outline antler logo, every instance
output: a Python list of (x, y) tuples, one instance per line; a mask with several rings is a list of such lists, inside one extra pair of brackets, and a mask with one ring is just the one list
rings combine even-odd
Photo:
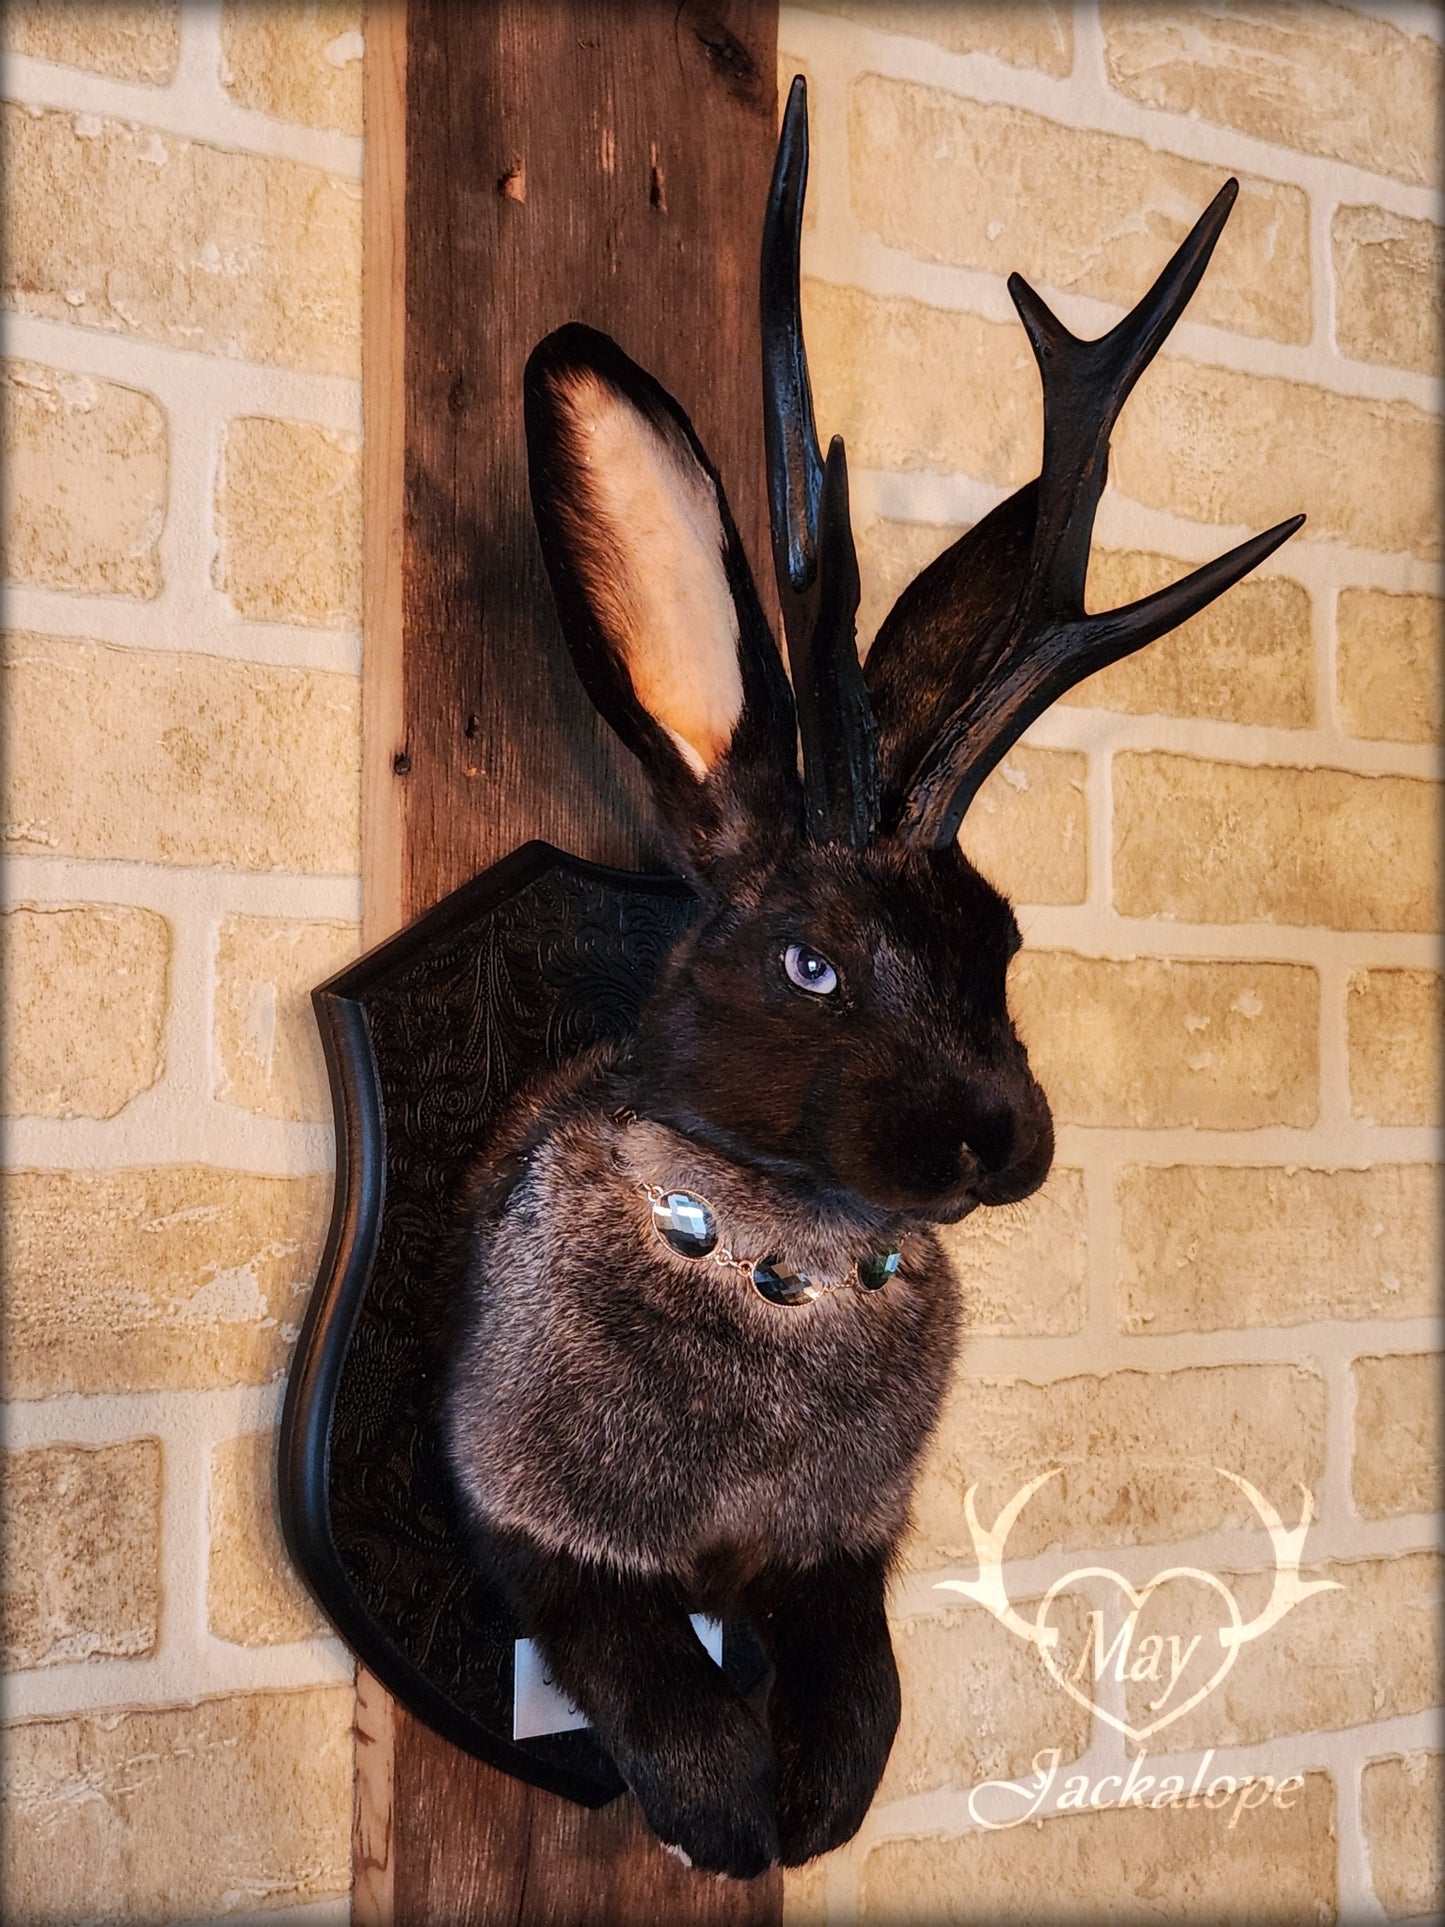
[[(1265, 1497), (1241, 1475), (1215, 1467), (1245, 1493), (1269, 1532), (1275, 1555), (1274, 1583), (1265, 1608), (1246, 1621), (1229, 1586), (1216, 1575), (1198, 1567), (1170, 1566), (1139, 1589), (1113, 1569), (1095, 1566), (1076, 1569), (1052, 1583), (1030, 1622), (1009, 1601), (1002, 1571), (1007, 1539), (1032, 1496), (1063, 1469), (1056, 1467), (1029, 1482), (1000, 1512), (991, 1531), (980, 1524), (975, 1501), (977, 1486), (968, 1487), (963, 1505), (980, 1571), (976, 1580), (940, 1582), (936, 1589), (959, 1593), (986, 1607), (1011, 1631), (1037, 1648), (1050, 1675), (1066, 1693), (1137, 1743), (1178, 1719), (1212, 1692), (1228, 1674), (1243, 1646), (1263, 1636), (1309, 1595), (1339, 1588), (1339, 1582), (1301, 1579), (1299, 1566), (1312, 1516), (1312, 1494), (1303, 1485), (1299, 1524), (1289, 1529)], [(1194, 1581), (1217, 1594), (1228, 1620), (1216, 1631), (1221, 1655), (1208, 1677), (1187, 1697), (1164, 1710), (1197, 1654), (1205, 1637), (1150, 1634), (1136, 1641), (1140, 1620), (1155, 1593), (1175, 1581)], [(1060, 1658), (1060, 1628), (1050, 1620), (1058, 1597), (1087, 1581), (1103, 1581), (1119, 1589), (1127, 1608), (1113, 1637), (1106, 1641), (1104, 1612), (1088, 1613), (1089, 1637), (1076, 1663), (1067, 1667)], [(1104, 1708), (1080, 1683), (1091, 1665), (1094, 1688), (1112, 1667), (1116, 1681), (1163, 1681), (1163, 1689), (1145, 1708), (1158, 1716), (1137, 1726)]]

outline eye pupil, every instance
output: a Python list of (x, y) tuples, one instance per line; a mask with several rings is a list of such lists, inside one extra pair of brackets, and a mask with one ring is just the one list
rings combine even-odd
[(827, 995), (836, 989), (838, 981), (836, 969), (822, 956), (801, 943), (787, 946), (783, 959), (785, 973), (791, 982), (798, 987), (822, 995)]

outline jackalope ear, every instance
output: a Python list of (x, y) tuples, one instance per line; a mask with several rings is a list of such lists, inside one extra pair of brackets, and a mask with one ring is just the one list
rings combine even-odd
[(678, 403), (608, 337), (580, 324), (568, 324), (545, 338), (532, 353), (525, 372), (524, 399), (532, 501), (546, 566), (566, 641), (592, 702), (644, 764), (667, 814), (693, 828), (708, 780), (730, 754), (768, 758), (787, 775), (794, 769), (795, 726), (787, 683), (717, 474)]

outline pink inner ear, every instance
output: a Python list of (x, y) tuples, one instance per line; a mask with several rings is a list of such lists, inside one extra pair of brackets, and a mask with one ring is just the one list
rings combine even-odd
[(742, 707), (738, 620), (724, 565), (725, 538), (713, 483), (681, 436), (657, 425), (596, 375), (582, 369), (568, 375), (557, 396), (576, 466), (576, 498), (569, 531), (575, 565), (603, 634), (625, 664), (638, 701), (669, 734), (695, 775), (706, 775), (730, 744)]

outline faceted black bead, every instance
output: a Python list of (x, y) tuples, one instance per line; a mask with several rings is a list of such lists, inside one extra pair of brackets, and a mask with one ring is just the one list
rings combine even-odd
[(872, 1255), (859, 1260), (857, 1266), (858, 1285), (865, 1291), (875, 1291), (884, 1287), (897, 1273), (900, 1263), (900, 1253), (894, 1252)]
[(756, 1261), (751, 1268), (751, 1280), (756, 1290), (768, 1301), (782, 1306), (798, 1306), (812, 1301), (826, 1288), (803, 1273), (791, 1270), (775, 1259)]
[(652, 1221), (657, 1234), (678, 1255), (691, 1259), (706, 1258), (718, 1244), (718, 1229), (713, 1213), (704, 1200), (685, 1192), (669, 1192), (652, 1203)]

